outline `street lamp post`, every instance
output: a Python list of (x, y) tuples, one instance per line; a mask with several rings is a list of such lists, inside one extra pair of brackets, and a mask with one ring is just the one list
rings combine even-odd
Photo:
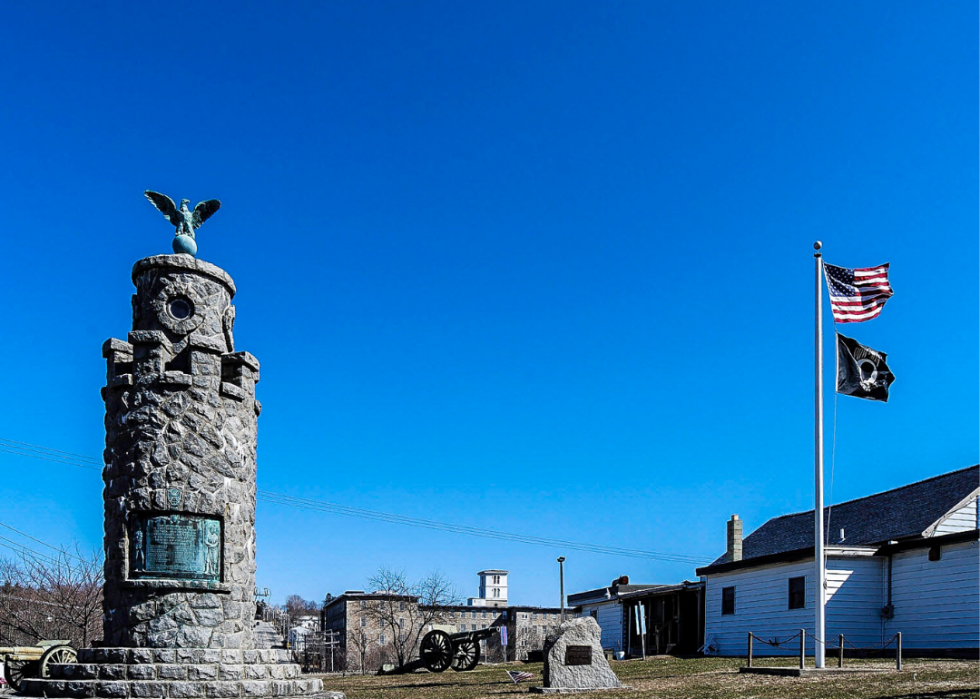
[(560, 580), (560, 600), (561, 618), (561, 622), (565, 623), (565, 600), (564, 593), (563, 570), (563, 564), (565, 560), (565, 556), (561, 556), (557, 558), (559, 564)]

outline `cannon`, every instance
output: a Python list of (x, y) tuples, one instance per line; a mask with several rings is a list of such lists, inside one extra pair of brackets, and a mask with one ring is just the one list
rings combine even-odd
[(423, 667), (432, 672), (442, 673), (451, 667), (455, 671), (469, 671), (475, 668), (481, 657), (480, 641), (484, 640), (499, 632), (498, 626), (474, 631), (451, 633), (446, 630), (454, 627), (437, 627), (423, 635), (419, 648), (419, 659), (409, 663), (400, 668), (389, 665), (383, 666), (380, 674), (411, 672)]
[(50, 664), (69, 664), (77, 662), (77, 653), (68, 640), (45, 640), (33, 646), (0, 647), (0, 660), (4, 665), (4, 679), (14, 689), (19, 691), (24, 679), (50, 677)]

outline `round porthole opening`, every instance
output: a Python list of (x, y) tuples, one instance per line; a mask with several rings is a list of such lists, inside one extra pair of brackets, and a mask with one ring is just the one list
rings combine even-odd
[(193, 305), (187, 298), (177, 298), (170, 301), (168, 305), (168, 309), (171, 316), (178, 320), (184, 320), (190, 317), (193, 313)]

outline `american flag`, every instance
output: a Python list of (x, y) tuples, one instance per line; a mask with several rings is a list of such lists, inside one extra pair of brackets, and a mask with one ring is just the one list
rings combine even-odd
[(877, 267), (848, 269), (828, 264), (824, 265), (834, 320), (838, 323), (860, 322), (875, 318), (880, 314), (886, 301), (894, 294), (888, 282), (888, 273), (889, 263)]
[(507, 673), (514, 682), (515, 684), (524, 681), (532, 679), (534, 675), (530, 672), (512, 671), (507, 671)]

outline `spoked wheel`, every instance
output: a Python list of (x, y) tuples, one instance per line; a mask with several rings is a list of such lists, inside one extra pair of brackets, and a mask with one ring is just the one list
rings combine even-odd
[(453, 661), (453, 651), (452, 642), (448, 634), (439, 630), (432, 630), (424, 636), (420, 645), (420, 658), (423, 664), (432, 672), (443, 672), (450, 667)]
[(32, 666), (37, 662), (13, 660), (8, 657), (4, 665), (4, 675), (8, 685), (19, 692), (22, 687), (23, 680), (35, 676)]
[(461, 641), (458, 645), (452, 663), (452, 669), (456, 671), (469, 671), (475, 668), (479, 661), (480, 657), (480, 644), (475, 641)]
[(55, 664), (72, 664), (77, 662), (77, 653), (75, 649), (69, 645), (59, 645), (47, 649), (42, 655), (39, 661), (39, 671), (38, 676), (42, 678), (51, 678), (50, 665)]

